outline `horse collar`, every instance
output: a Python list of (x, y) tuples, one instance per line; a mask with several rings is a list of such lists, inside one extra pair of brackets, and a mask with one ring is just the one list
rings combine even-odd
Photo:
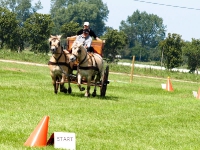
[(57, 59), (53, 56), (56, 61), (57, 64), (58, 62), (61, 57), (63, 53), (63, 52), (62, 50), (58, 58)]

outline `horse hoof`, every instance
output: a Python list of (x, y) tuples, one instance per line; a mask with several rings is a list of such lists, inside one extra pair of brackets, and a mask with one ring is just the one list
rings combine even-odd
[(89, 93), (85, 93), (85, 97), (90, 97), (90, 94)]
[(97, 94), (97, 93), (95, 89), (94, 92), (93, 91), (92, 95), (94, 98)]
[(71, 94), (72, 92), (71, 86), (69, 89), (68, 87), (68, 93)]
[(95, 97), (96, 95), (95, 91), (94, 93), (93, 91), (92, 96)]
[(63, 89), (59, 92), (67, 93), (67, 89)]
[(83, 87), (81, 87), (80, 91), (84, 91), (86, 89)]

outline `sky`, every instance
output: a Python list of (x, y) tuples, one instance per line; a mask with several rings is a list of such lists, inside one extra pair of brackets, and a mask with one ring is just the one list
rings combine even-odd
[[(132, 15), (137, 9), (141, 12), (145, 12), (149, 14), (153, 14), (163, 19), (163, 23), (166, 27), (166, 37), (168, 33), (175, 33), (181, 35), (183, 40), (189, 41), (193, 38), (198, 39), (200, 39), (200, 4), (199, 0), (102, 0), (104, 4), (106, 4), (108, 8), (109, 12), (108, 18), (105, 26), (109, 26), (114, 28), (115, 29), (119, 29), (120, 23), (122, 20), (126, 21), (128, 17), (128, 16), (132, 16)], [(50, 7), (50, 0), (40, 0), (42, 4), (43, 8), (37, 12), (45, 14), (49, 13)], [(37, 0), (33, 0), (32, 3), (37, 2)]]

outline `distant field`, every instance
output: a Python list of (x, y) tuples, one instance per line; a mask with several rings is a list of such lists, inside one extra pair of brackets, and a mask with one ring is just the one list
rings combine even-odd
[[(168, 92), (160, 88), (162, 83), (166, 83), (166, 77), (162, 78), (150, 78), (138, 75), (133, 77), (133, 81), (131, 84), (129, 74), (109, 74), (110, 83), (108, 86), (105, 99), (99, 96), (99, 89), (98, 87), (97, 97), (84, 98), (84, 92), (80, 92), (75, 84), (72, 84), (72, 94), (58, 93), (56, 96), (53, 92), (53, 88), (48, 68), (41, 66), (35, 66), (13, 63), (0, 62), (0, 75), (1, 79), (0, 90), (0, 136), (0, 150), (6, 150), (10, 149), (15, 150), (32, 149), (22, 146), (42, 118), (47, 115), (50, 117), (49, 123), (48, 138), (54, 131), (73, 132), (76, 134), (76, 144), (77, 150), (122, 150), (145, 149), (165, 150), (174, 149), (178, 150), (189, 149), (199, 149), (200, 145), (200, 121), (199, 117), (200, 109), (200, 101), (192, 96), (192, 91), (197, 91), (200, 83), (196, 82), (175, 81), (172, 77), (171, 81), (175, 92)], [(36, 149), (44, 149), (53, 150), (54, 146), (50, 146), (42, 148), (33, 148)]]

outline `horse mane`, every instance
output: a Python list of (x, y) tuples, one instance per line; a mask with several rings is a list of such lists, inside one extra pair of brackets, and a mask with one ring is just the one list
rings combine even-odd
[(78, 47), (83, 44), (79, 41), (74, 41), (72, 45), (72, 47)]
[(78, 47), (87, 51), (85, 47), (84, 47), (82, 42), (78, 41), (74, 41), (72, 45), (72, 48), (74, 48)]
[(57, 35), (55, 36), (51, 35), (49, 39), (49, 42), (53, 40), (59, 40), (59, 42), (62, 35)]

